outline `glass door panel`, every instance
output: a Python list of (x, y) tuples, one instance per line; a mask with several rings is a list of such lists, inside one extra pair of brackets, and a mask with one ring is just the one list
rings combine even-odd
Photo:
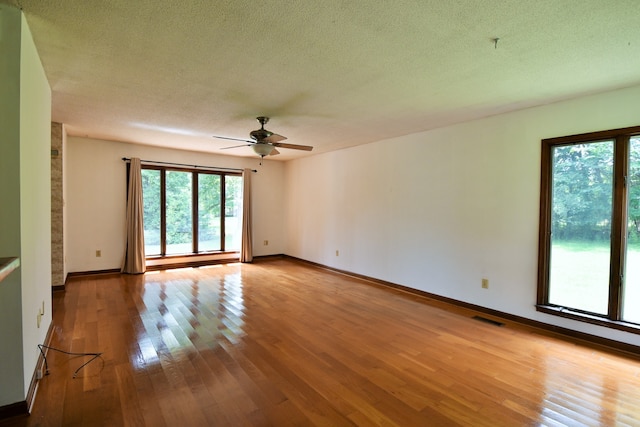
[(559, 146), (553, 148), (552, 177), (552, 215), (549, 290), (549, 303), (577, 310), (606, 315), (608, 311), (609, 279), (610, 271), (610, 243), (612, 210), (614, 141), (604, 141), (594, 143)]
[(630, 138), (629, 157), (629, 163), (627, 183), (627, 216), (628, 220), (627, 227), (627, 244), (626, 249), (624, 283), (622, 298), (622, 318), (626, 321), (636, 323), (640, 323), (640, 136), (635, 136)]
[(193, 253), (192, 193), (192, 172), (166, 171), (166, 179), (166, 255)]
[(213, 251), (221, 249), (221, 229), (220, 200), (221, 187), (220, 183), (221, 179), (221, 175), (205, 174), (198, 174), (198, 248), (199, 252)]
[(241, 176), (225, 176), (225, 251), (239, 251), (241, 247), (242, 231), (243, 192), (243, 180)]
[(161, 255), (161, 246), (160, 241), (161, 237), (161, 197), (160, 170), (142, 169), (141, 173), (143, 197), (143, 215), (144, 229), (145, 251), (145, 256)]

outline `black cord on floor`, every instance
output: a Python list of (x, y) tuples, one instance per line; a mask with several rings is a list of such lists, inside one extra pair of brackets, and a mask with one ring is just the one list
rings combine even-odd
[(102, 353), (78, 353), (70, 352), (59, 349), (41, 344), (37, 344), (43, 358), (45, 366), (45, 375), (49, 375), (48, 365), (46, 356), (43, 350), (44, 348), (55, 351), (65, 354), (75, 356), (94, 356), (86, 362), (76, 369), (72, 377), (75, 378), (80, 370), (85, 366), (94, 360), (102, 355)]

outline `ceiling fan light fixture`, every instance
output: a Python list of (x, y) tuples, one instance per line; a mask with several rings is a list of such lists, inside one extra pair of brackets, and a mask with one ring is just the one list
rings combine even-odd
[(272, 145), (264, 143), (257, 143), (252, 145), (253, 151), (258, 155), (262, 157), (267, 156), (272, 152), (274, 148)]

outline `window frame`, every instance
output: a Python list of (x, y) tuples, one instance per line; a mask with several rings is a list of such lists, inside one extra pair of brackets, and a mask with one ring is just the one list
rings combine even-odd
[[(631, 137), (640, 135), (640, 126), (631, 127), (566, 136), (545, 139), (541, 140), (541, 168), (539, 236), (537, 294), (537, 311), (633, 333), (640, 334), (640, 325), (622, 320), (622, 293), (625, 249), (627, 241), (627, 191), (626, 182), (628, 170), (629, 148)], [(553, 183), (552, 152), (554, 147), (596, 142), (613, 139), (614, 145), (612, 218), (610, 245), (611, 243), (608, 302), (607, 315), (599, 315), (549, 303), (549, 278), (550, 270), (552, 198)]]
[[(242, 177), (242, 172), (233, 172), (201, 169), (195, 168), (184, 168), (176, 166), (164, 166), (152, 164), (142, 164), (141, 169), (154, 170), (160, 170), (160, 254), (145, 256), (146, 260), (170, 259), (175, 258), (200, 257), (215, 254), (228, 254), (239, 253), (239, 250), (226, 250), (226, 177), (231, 176)], [(192, 227), (192, 252), (166, 255), (166, 171), (188, 172), (192, 174), (191, 185), (192, 201), (191, 205)], [(221, 217), (220, 232), (220, 250), (199, 251), (198, 194), (199, 189), (198, 178), (200, 174), (212, 175), (216, 175), (220, 176), (220, 213)]]

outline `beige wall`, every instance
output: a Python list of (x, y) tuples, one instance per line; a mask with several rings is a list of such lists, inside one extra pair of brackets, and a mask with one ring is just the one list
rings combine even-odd
[[(125, 242), (126, 167), (121, 157), (138, 157), (142, 159), (195, 165), (258, 169), (257, 173), (252, 176), (253, 194), (253, 235), (255, 256), (284, 253), (283, 175), (284, 167), (282, 163), (267, 160), (259, 167), (259, 158), (248, 158), (224, 156), (140, 145), (69, 136), (65, 156), (66, 220), (66, 237), (67, 267), (69, 272), (82, 272), (115, 269), (121, 266)], [(101, 257), (96, 257), (96, 249), (101, 251)], [(264, 239), (269, 241), (269, 246), (263, 246)]]
[[(304, 259), (527, 318), (633, 344), (640, 345), (640, 336), (547, 315), (536, 311), (538, 229), (541, 139), (607, 129), (640, 125), (636, 105), (640, 95), (640, 86), (512, 113), (292, 161), (287, 164), (285, 177), (288, 233), (286, 253)], [(489, 278), (489, 290), (481, 289), (481, 278)]]

